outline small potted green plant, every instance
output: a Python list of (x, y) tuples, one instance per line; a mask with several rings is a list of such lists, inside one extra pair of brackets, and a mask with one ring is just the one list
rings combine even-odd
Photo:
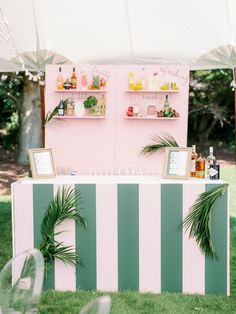
[(96, 112), (97, 98), (93, 96), (89, 96), (84, 102), (84, 106), (86, 111), (86, 114), (91, 115), (95, 114)]

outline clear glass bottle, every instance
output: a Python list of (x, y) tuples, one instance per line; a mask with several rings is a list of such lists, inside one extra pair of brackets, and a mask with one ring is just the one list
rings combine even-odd
[(143, 90), (147, 90), (148, 88), (148, 83), (146, 73), (145, 68), (142, 68), (142, 73), (141, 78), (143, 89)]
[(102, 94), (101, 98), (99, 99), (99, 103), (98, 105), (100, 113), (100, 115), (105, 116), (106, 114), (106, 97)]
[(220, 179), (220, 165), (216, 164), (216, 160), (214, 160), (212, 165), (211, 163), (210, 166), (209, 172), (210, 178), (210, 180), (216, 180)]
[(196, 178), (204, 179), (205, 177), (205, 160), (202, 156), (200, 152), (198, 159), (196, 161)]
[(133, 108), (133, 115), (136, 117), (138, 117), (139, 113), (139, 106), (138, 101), (136, 96), (135, 99), (135, 100)]
[(59, 73), (57, 77), (56, 84), (58, 90), (62, 90), (63, 88), (63, 84), (64, 82), (63, 77), (61, 71), (61, 67), (59, 67)]
[(210, 166), (211, 165), (215, 162), (213, 161), (216, 161), (216, 159), (214, 155), (213, 154), (213, 147), (210, 147), (209, 150), (209, 156), (207, 158), (207, 175), (208, 179), (210, 176), (209, 172)]
[(196, 151), (196, 145), (192, 145), (192, 149), (191, 162), (191, 174), (190, 172), (191, 177), (196, 177), (196, 160), (198, 159), (198, 155)]

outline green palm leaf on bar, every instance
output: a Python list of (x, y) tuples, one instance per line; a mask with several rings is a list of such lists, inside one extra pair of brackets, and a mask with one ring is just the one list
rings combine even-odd
[(185, 230), (185, 231), (189, 230), (189, 237), (194, 237), (202, 252), (207, 256), (213, 259), (214, 258), (218, 259), (212, 239), (211, 220), (214, 203), (227, 191), (228, 184), (222, 184), (208, 191), (201, 193), (191, 208), (189, 213), (184, 220), (182, 226)]
[(161, 135), (158, 135), (156, 134), (151, 137), (151, 139), (154, 143), (144, 146), (141, 151), (142, 154), (152, 154), (157, 151), (163, 150), (166, 147), (179, 147), (178, 143), (176, 141), (172, 135), (168, 133), (161, 133)]
[(53, 229), (66, 219), (72, 219), (81, 225), (86, 228), (87, 226), (85, 218), (79, 206), (81, 199), (81, 194), (70, 187), (63, 186), (62, 189), (59, 188), (54, 198), (50, 203), (44, 216), (41, 226), (41, 233), (42, 239), (39, 245), (39, 249), (42, 253), (45, 261), (45, 268), (47, 272), (52, 262), (56, 258), (60, 260), (66, 264), (70, 264), (74, 265), (78, 263), (82, 265), (82, 263), (78, 254), (76, 254), (74, 247), (65, 245), (61, 242), (55, 241), (55, 236), (65, 232), (63, 231), (55, 233)]

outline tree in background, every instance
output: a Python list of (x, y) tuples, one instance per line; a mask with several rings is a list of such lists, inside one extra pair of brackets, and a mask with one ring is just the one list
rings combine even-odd
[(22, 94), (24, 78), (22, 75), (17, 75), (14, 73), (2, 73), (0, 79), (0, 142), (2, 146), (6, 149), (13, 149), (17, 146), (19, 139), (19, 115), (22, 99)]
[(234, 142), (234, 95), (230, 86), (233, 79), (233, 71), (226, 69), (222, 70), (213, 70), (195, 71), (191, 72), (190, 77), (189, 104), (188, 145), (195, 143), (201, 146), (208, 145), (210, 141), (216, 145), (228, 147), (233, 146)]
[(38, 82), (29, 81), (28, 78), (21, 74), (17, 75), (14, 73), (5, 73), (1, 75), (0, 84), (0, 144), (2, 144), (5, 149), (16, 149), (18, 153), (18, 162), (23, 165), (28, 164), (28, 148), (41, 147), (42, 143), (41, 126), (41, 108), (40, 91)]

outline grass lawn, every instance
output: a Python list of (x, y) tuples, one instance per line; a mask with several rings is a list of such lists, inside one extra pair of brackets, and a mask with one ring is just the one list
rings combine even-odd
[[(163, 293), (158, 295), (150, 294), (141, 294), (137, 292), (129, 292), (131, 291), (113, 293), (109, 293), (112, 298), (112, 309), (111, 313), (116, 314), (150, 314), (154, 313), (175, 314), (189, 314), (193, 313), (218, 314), (230, 314), (236, 313), (236, 222), (236, 193), (232, 192), (236, 190), (236, 171), (234, 166), (222, 168), (221, 177), (230, 183), (231, 191), (230, 197), (231, 221), (231, 297), (209, 295), (205, 296), (193, 295), (187, 295), (171, 293)], [(65, 314), (74, 313), (78, 313), (80, 308), (87, 303), (93, 298), (102, 294), (94, 291), (61, 292), (49, 290), (42, 293), (41, 301), (39, 307), (39, 312), (44, 314), (51, 313)], [(0, 237), (0, 269), (11, 256), (11, 219), (10, 208), (11, 206), (9, 197), (0, 198), (0, 224), (1, 228)]]
[[(227, 182), (229, 183), (230, 189), (229, 194), (230, 192), (230, 213), (231, 217), (236, 217), (236, 194), (235, 196), (236, 188), (236, 167), (234, 166), (228, 166), (226, 167), (222, 167), (221, 170), (221, 178)], [(235, 312), (236, 314), (236, 311)]]

